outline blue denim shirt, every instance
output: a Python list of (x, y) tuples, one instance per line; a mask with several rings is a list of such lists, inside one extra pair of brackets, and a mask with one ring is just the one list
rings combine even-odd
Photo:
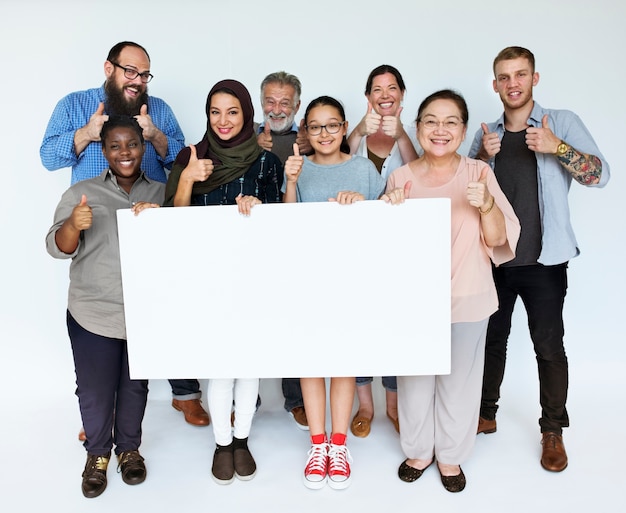
[[(538, 262), (544, 265), (554, 265), (566, 262), (580, 253), (571, 223), (568, 197), (572, 176), (561, 165), (554, 155), (535, 152), (537, 163), (541, 222), (542, 226), (542, 248)], [(602, 170), (599, 183), (588, 187), (604, 187), (610, 178), (609, 164), (601, 153), (591, 135), (579, 117), (573, 112), (565, 110), (544, 109), (535, 101), (528, 123), (532, 127), (542, 127), (542, 117), (547, 114), (549, 125), (555, 135), (580, 152), (596, 156), (602, 161)], [(476, 133), (468, 155), (474, 159), (481, 147), (483, 132), (481, 127)], [(503, 114), (496, 122), (488, 124), (489, 132), (497, 132), (501, 140), (505, 131)], [(495, 158), (491, 158), (488, 163), (493, 169), (495, 165)]]
[[(74, 136), (76, 131), (87, 124), (91, 116), (97, 109), (100, 102), (105, 102), (106, 93), (103, 87), (70, 93), (58, 102), (49, 121), (40, 149), (40, 155), (43, 166), (51, 171), (72, 166), (71, 184), (98, 176), (109, 166), (103, 155), (100, 142), (91, 142), (80, 155), (76, 155), (74, 148)], [(184, 135), (169, 105), (159, 98), (148, 96), (148, 112), (155, 126), (166, 135), (168, 143), (168, 154), (162, 159), (151, 143), (147, 142), (141, 168), (148, 178), (164, 183), (168, 180), (165, 170), (170, 168), (179, 151), (184, 147)]]

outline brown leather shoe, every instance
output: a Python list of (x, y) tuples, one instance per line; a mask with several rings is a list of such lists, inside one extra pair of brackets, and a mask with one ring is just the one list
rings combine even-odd
[(359, 415), (357, 410), (357, 412), (352, 420), (350, 428), (353, 435), (357, 437), (364, 438), (368, 436), (370, 432), (372, 419)]
[(305, 410), (303, 406), (297, 406), (292, 409), (289, 413), (293, 418), (298, 428), (302, 430), (308, 430), (308, 422)]
[(564, 446), (562, 436), (554, 432), (544, 432), (542, 435), (542, 449), (541, 464), (544, 469), (554, 472), (561, 472), (568, 466), (568, 458)]
[(477, 432), (477, 434), (483, 433), (488, 434), (496, 432), (497, 428), (496, 420), (489, 420), (482, 417), (479, 417)]
[(172, 407), (178, 411), (183, 412), (185, 420), (188, 423), (197, 426), (206, 426), (210, 424), (210, 418), (207, 412), (202, 407), (200, 399), (184, 400), (172, 399)]

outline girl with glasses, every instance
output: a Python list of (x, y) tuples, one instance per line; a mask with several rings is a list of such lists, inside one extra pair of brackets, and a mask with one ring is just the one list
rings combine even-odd
[[(368, 159), (350, 154), (346, 139), (348, 127), (344, 110), (340, 102), (330, 96), (323, 96), (311, 101), (305, 112), (305, 125), (312, 152), (309, 156), (299, 156), (298, 145), (294, 143), (294, 155), (290, 156), (285, 163), (285, 183), (283, 187), (285, 202), (319, 202), (334, 201), (344, 205), (360, 201), (378, 199), (384, 190), (385, 180)], [(343, 489), (349, 485), (351, 474), (350, 465), (351, 459), (346, 442), (355, 390), (355, 377), (330, 377), (330, 397), (331, 425), (330, 438), (326, 433), (326, 379), (321, 378), (301, 378), (301, 385), (311, 440), (311, 446), (303, 476), (305, 486), (311, 489), (323, 488), (327, 482), (332, 489)]]

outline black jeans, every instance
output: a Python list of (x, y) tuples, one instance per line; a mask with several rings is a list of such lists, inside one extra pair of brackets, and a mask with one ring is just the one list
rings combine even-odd
[(481, 417), (491, 420), (495, 419), (501, 386), (505, 370), (507, 343), (511, 326), (511, 320), (516, 300), (520, 297), (526, 309), (531, 339), (533, 343), (538, 367), (541, 413), (539, 421), (542, 432), (553, 431), (560, 434), (563, 428), (569, 425), (566, 403), (568, 387), (568, 364), (563, 342), (564, 329), (562, 312), (567, 289), (567, 263), (553, 266), (536, 265), (513, 267), (494, 267), (493, 274), (498, 294), (499, 309), (491, 316), (488, 327), (485, 352), (485, 365), (481, 406)]

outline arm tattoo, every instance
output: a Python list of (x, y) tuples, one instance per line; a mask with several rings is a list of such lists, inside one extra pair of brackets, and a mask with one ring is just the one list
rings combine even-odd
[(575, 180), (583, 185), (594, 185), (599, 183), (602, 170), (602, 162), (597, 156), (582, 153), (578, 151), (570, 146), (569, 150), (563, 156), (556, 156), (559, 162), (572, 176)]

